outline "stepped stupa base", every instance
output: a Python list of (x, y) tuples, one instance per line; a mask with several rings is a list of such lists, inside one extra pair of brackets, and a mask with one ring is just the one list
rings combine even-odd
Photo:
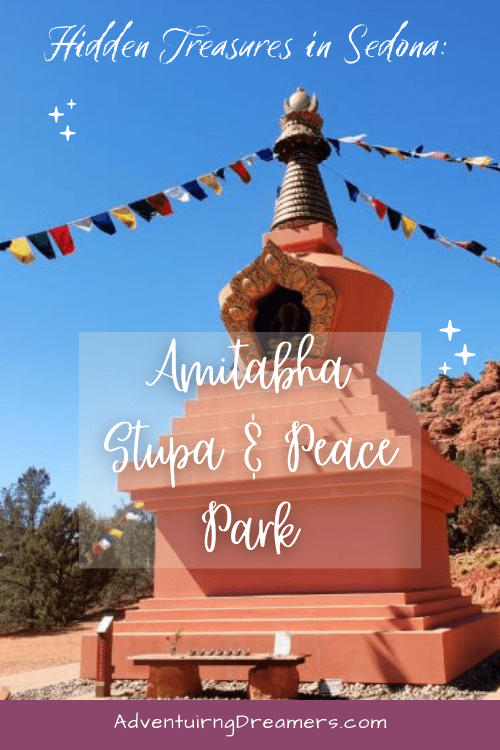
[[(485, 613), (451, 585), (446, 518), (472, 494), (470, 476), (440, 455), (404, 397), (376, 375), (393, 298), (390, 285), (356, 262), (342, 256), (334, 216), (317, 166), (332, 150), (323, 136), (317, 98), (300, 89), (287, 100), (274, 153), (288, 167), (270, 231), (258, 259), (236, 274), (220, 295), (221, 316), (234, 345), (241, 339), (240, 366), (271, 365), (277, 336), (291, 337), (290, 346), (306, 333), (312, 339), (310, 353), (290, 355), (288, 365), (311, 367), (307, 377), (275, 392), (268, 383), (242, 378), (241, 387), (201, 384), (196, 399), (186, 402), (184, 416), (173, 421), (172, 435), (160, 437), (160, 449), (165, 452), (173, 439), (191, 451), (211, 437), (224, 461), (215, 473), (204, 465), (187, 465), (174, 481), (161, 461), (141, 472), (130, 462), (120, 469), (118, 488), (156, 516), (155, 594), (115, 625), (113, 652), (114, 678), (147, 678), (147, 667), (133, 666), (133, 655), (168, 652), (176, 633), (181, 632), (178, 650), (244, 648), (260, 653), (273, 651), (275, 631), (291, 631), (293, 652), (311, 654), (299, 671), (302, 681), (339, 678), (347, 682), (445, 684), (500, 649), (500, 613)], [(275, 509), (289, 503), (291, 527), (301, 533), (281, 552), (265, 545), (244, 548), (225, 532), (257, 518), (276, 533), (281, 525)], [(379, 454), (361, 470), (335, 459), (335, 445), (358, 451), (391, 444), (390, 461)], [(218, 527), (216, 545), (207, 547), (203, 516), (212, 503), (232, 513), (226, 528)], [(83, 635), (82, 677), (96, 677), (96, 635)], [(306, 423), (313, 435), (309, 447), (303, 433), (294, 446), (301, 459), (291, 468), (286, 437), (294, 424)], [(259, 459), (258, 478), (244, 461), (249, 442), (245, 427), (253, 423), (262, 428), (250, 454)], [(247, 679), (247, 669), (203, 667), (202, 678)], [(339, 380), (318, 377), (337, 361)], [(333, 450), (328, 459), (315, 452), (319, 446)]]
[[(348, 682), (375, 683), (445, 684), (500, 649), (500, 613), (484, 613), (455, 587), (402, 593), (336, 594), (236, 597), (188, 597), (144, 600), (138, 609), (128, 611), (125, 620), (116, 623), (113, 639), (113, 679), (147, 679), (147, 667), (134, 665), (129, 657), (135, 654), (167, 652), (173, 635), (178, 628), (183, 628), (178, 650), (243, 648), (262, 653), (273, 652), (275, 630), (291, 631), (293, 652), (313, 654), (299, 669), (301, 682), (338, 678)], [(81, 677), (87, 679), (96, 679), (96, 635), (83, 634)], [(242, 667), (201, 667), (201, 679), (247, 680), (249, 669)]]

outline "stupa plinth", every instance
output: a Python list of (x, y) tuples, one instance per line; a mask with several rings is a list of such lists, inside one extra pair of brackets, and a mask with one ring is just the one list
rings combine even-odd
[[(342, 359), (341, 376), (351, 375), (345, 388), (308, 379), (284, 391), (263, 393), (259, 384), (247, 384), (239, 391), (223, 385), (202, 385), (195, 400), (187, 402), (185, 416), (174, 421), (172, 437), (190, 447), (210, 435), (226, 451), (225, 462), (216, 472), (198, 466), (182, 470), (173, 489), (167, 467), (160, 465), (138, 472), (129, 464), (119, 476), (119, 489), (157, 515), (155, 594), (114, 626), (114, 678), (145, 677), (144, 667), (134, 667), (129, 655), (166, 650), (166, 639), (182, 628), (182, 648), (246, 648), (256, 652), (272, 652), (275, 630), (291, 631), (294, 651), (313, 654), (299, 670), (302, 681), (335, 677), (352, 682), (446, 683), (500, 648), (500, 614), (485, 613), (451, 585), (445, 514), (452, 512), (472, 492), (469, 475), (439, 455), (405, 399), (376, 374), (393, 297), (390, 285), (359, 264), (344, 257), (337, 236), (337, 226), (318, 167), (331, 149), (322, 134), (317, 98), (299, 90), (287, 100), (274, 154), (288, 166), (271, 225), (258, 258), (235, 276), (220, 294), (221, 315), (231, 338), (245, 342), (244, 362), (272, 355), (281, 336), (313, 335), (315, 344), (305, 362), (315, 376), (327, 359)], [(288, 499), (292, 507), (290, 522), (302, 530), (296, 544), (278, 558), (270, 546), (245, 553), (223, 536), (212, 554), (205, 550), (203, 514), (213, 499), (230, 506), (234, 521), (251, 517), (272, 521), (278, 503)], [(321, 465), (307, 454), (294, 474), (288, 469), (285, 436), (294, 420), (308, 423), (325, 442), (352, 439), (352, 447), (387, 439), (398, 454), (389, 467), (377, 463), (363, 471), (349, 471), (344, 465)], [(243, 428), (254, 416), (263, 431), (253, 455), (263, 463), (255, 480), (242, 460), (248, 444)], [(95, 637), (83, 635), (82, 677), (95, 678)], [(206, 667), (203, 678), (246, 678), (245, 670), (230, 668), (211, 673)], [(168, 436), (159, 439), (166, 447)]]

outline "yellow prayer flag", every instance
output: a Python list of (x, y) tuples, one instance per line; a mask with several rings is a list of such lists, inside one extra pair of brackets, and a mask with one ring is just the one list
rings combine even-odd
[(406, 238), (409, 239), (412, 235), (418, 225), (415, 221), (410, 218), (403, 215), (401, 218), (401, 224), (403, 232)]
[(463, 160), (468, 164), (481, 167), (485, 167), (492, 161), (491, 157), (487, 156), (480, 156), (478, 157), (470, 157)]
[(214, 190), (217, 195), (221, 195), (223, 191), (223, 188), (220, 182), (214, 174), (210, 173), (197, 177), (198, 181), (210, 188)]
[(21, 263), (28, 265), (35, 261), (36, 259), (27, 241), (24, 237), (13, 239), (8, 249)]
[(121, 538), (122, 537), (124, 532), (120, 530), (116, 529), (110, 529), (109, 534), (114, 537), (119, 538)]
[(408, 157), (404, 154), (398, 149), (393, 147), (385, 147), (385, 150), (397, 157), (403, 160), (407, 160)]
[(132, 230), (137, 228), (137, 222), (136, 217), (132, 210), (125, 206), (123, 206), (112, 209), (110, 213), (117, 219), (130, 229)]
[(135, 501), (133, 505), (134, 505), (134, 508), (139, 509), (144, 507), (144, 502), (139, 501)]

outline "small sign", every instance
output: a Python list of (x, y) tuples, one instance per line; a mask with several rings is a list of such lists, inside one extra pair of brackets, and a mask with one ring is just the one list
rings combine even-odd
[(108, 616), (104, 616), (100, 622), (97, 628), (97, 634), (103, 634), (107, 632), (113, 621), (113, 617), (114, 616), (110, 615)]
[(328, 696), (332, 696), (339, 695), (342, 689), (342, 680), (338, 679), (328, 679), (326, 680), (321, 680), (319, 684), (319, 691), (321, 695)]
[(291, 633), (287, 631), (278, 631), (275, 633), (274, 652), (274, 656), (286, 656), (290, 655), (291, 651)]

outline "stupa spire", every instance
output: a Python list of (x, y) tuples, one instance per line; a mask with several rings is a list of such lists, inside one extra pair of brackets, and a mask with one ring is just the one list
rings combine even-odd
[(318, 100), (316, 95), (309, 96), (301, 86), (284, 102), (284, 116), (280, 119), (281, 133), (274, 146), (274, 151), (278, 159), (288, 165), (275, 209), (271, 230), (298, 227), (319, 222), (324, 222), (337, 229), (336, 221), (317, 165), (329, 156), (331, 149), (322, 132), (323, 119), (318, 112)]

